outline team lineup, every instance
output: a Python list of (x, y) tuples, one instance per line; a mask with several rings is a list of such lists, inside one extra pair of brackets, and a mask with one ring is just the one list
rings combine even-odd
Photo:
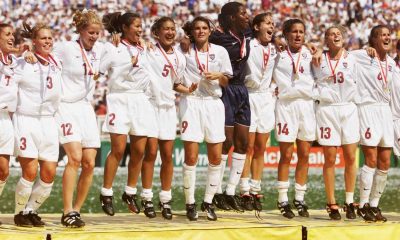
[[(369, 35), (368, 48), (350, 51), (345, 50), (346, 31), (341, 25), (333, 25), (326, 30), (324, 51), (305, 42), (306, 24), (300, 19), (287, 19), (282, 26), (283, 42), (274, 35), (276, 31), (271, 12), (250, 17), (245, 6), (237, 2), (229, 2), (222, 7), (218, 19), (219, 26), (215, 27), (209, 19), (199, 16), (181, 26), (186, 36), (180, 42), (176, 41), (177, 27), (172, 17), (158, 18), (151, 27), (153, 42), (142, 41), (142, 17), (135, 13), (109, 13), (100, 18), (94, 10), (77, 11), (72, 18), (79, 39), (54, 43), (51, 28), (44, 24), (24, 25), (21, 35), (31, 41), (32, 47), (16, 49), (14, 45), (15, 30), (8, 24), (0, 24), (0, 196), (8, 179), (10, 156), (17, 156), (23, 173), (15, 188), (15, 207), (14, 224), (25, 227), (41, 227), (45, 225), (38, 213), (40, 207), (51, 194), (56, 172), (60, 143), (69, 158), (62, 177), (63, 211), (60, 222), (67, 227), (78, 228), (86, 226), (80, 212), (90, 189), (97, 151), (100, 146), (100, 137), (94, 110), (91, 104), (96, 82), (101, 78), (107, 78), (109, 89), (107, 96), (107, 115), (101, 131), (111, 134), (111, 150), (105, 162), (103, 185), (99, 191), (101, 208), (109, 216), (115, 215), (113, 203), (113, 183), (129, 138), (130, 157), (124, 193), (120, 196), (132, 213), (143, 211), (148, 218), (156, 218), (156, 209), (160, 208), (163, 219), (173, 219), (171, 186), (173, 178), (173, 149), (178, 118), (181, 137), (184, 144), (183, 185), (188, 220), (195, 222), (198, 218), (195, 196), (196, 184), (196, 169), (200, 143), (206, 142), (208, 159), (207, 178), (204, 197), (199, 207), (210, 221), (217, 221), (216, 208), (227, 211), (255, 211), (257, 216), (262, 210), (262, 178), (266, 144), (273, 129), (279, 142), (280, 156), (276, 186), (278, 197), (276, 205), (284, 218), (295, 218), (294, 208), (300, 217), (310, 217), (305, 199), (310, 149), (315, 140), (323, 147), (325, 161), (323, 168), (327, 213), (332, 220), (341, 220), (340, 208), (344, 209), (346, 219), (356, 219), (358, 215), (367, 222), (388, 221), (379, 207), (379, 201), (385, 189), (392, 150), (396, 156), (400, 156), (400, 81), (400, 40), (397, 44), (397, 56), (393, 59), (389, 54), (392, 44), (390, 28), (381, 24), (373, 27)], [(345, 201), (341, 207), (335, 200), (335, 163), (338, 147), (342, 147), (345, 163)], [(155, 202), (152, 189), (155, 162), (159, 151), (161, 159), (159, 200)], [(294, 180), (295, 198), (289, 201), (289, 165), (295, 148), (298, 156)], [(354, 199), (357, 178), (356, 151), (359, 145), (365, 157), (365, 162), (359, 171), (359, 204)], [(98, 39), (103, 28), (113, 35), (112, 42), (102, 43)], [(224, 170), (233, 146), (232, 160), (227, 182), (223, 183)], [(178, 111), (175, 102), (177, 92), (180, 96)], [(136, 189), (141, 176), (142, 192)]]

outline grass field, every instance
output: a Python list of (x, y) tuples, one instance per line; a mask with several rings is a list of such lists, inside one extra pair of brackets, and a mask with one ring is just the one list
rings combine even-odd
[[(400, 212), (400, 168), (390, 170), (388, 179), (388, 183), (380, 203), (380, 207), (385, 211), (389, 211)], [(324, 209), (326, 204), (322, 173), (322, 169), (310, 169), (308, 188), (306, 196), (306, 201), (311, 209)], [(262, 184), (264, 199), (264, 209), (276, 209), (277, 192), (274, 186), (276, 179), (276, 170), (267, 169), (264, 173)], [(103, 179), (103, 169), (99, 168), (95, 170), (95, 175), (92, 187), (87, 200), (81, 211), (86, 212), (95, 213), (102, 212), (99, 200), (99, 194)], [(51, 196), (43, 205), (40, 209), (41, 213), (61, 213), (63, 208), (62, 203), (62, 188), (61, 184), (62, 168), (59, 168)], [(14, 196), (15, 192), (14, 188), (20, 176), (20, 169), (12, 169), (11, 175), (4, 191), (0, 199), (0, 213), (13, 213), (14, 209)], [(127, 208), (122, 202), (120, 197), (124, 188), (127, 174), (126, 168), (120, 168), (116, 177), (113, 188), (114, 192), (114, 204), (117, 212), (128, 212)], [(172, 192), (173, 196), (173, 210), (182, 210), (185, 208), (183, 191), (181, 169), (176, 169), (174, 179)], [(197, 183), (196, 198), (198, 205), (202, 202), (206, 177), (204, 170), (199, 170), (197, 176)], [(344, 190), (343, 171), (338, 170), (336, 178), (336, 198), (338, 203), (342, 204), (344, 200)], [(160, 189), (159, 179), (157, 170), (155, 177), (154, 184), (154, 202), (158, 204), (158, 193)], [(293, 184), (289, 195), (289, 199), (293, 199), (294, 195)], [(355, 200), (358, 201), (358, 188), (355, 194)], [(225, 171), (225, 180), (229, 172)], [(138, 188), (140, 192), (140, 183)], [(292, 174), (291, 179), (294, 179)]]

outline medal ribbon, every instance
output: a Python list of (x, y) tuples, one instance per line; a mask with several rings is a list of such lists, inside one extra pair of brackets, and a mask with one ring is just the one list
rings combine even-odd
[(243, 40), (239, 40), (241, 39), (231, 31), (228, 32), (232, 35), (230, 36), (232, 36), (241, 44), (240, 51), (240, 57), (243, 58), (245, 57), (247, 53), (246, 44), (246, 40), (245, 36), (243, 36)]
[(9, 55), (4, 55), (2, 51), (0, 51), (0, 57), (1, 55), (0, 61), (5, 65), (9, 65), (11, 63)]
[(326, 53), (325, 54), (325, 55), (327, 59), (328, 65), (331, 71), (332, 75), (332, 77), (336, 78), (335, 77), (335, 71), (339, 63), (341, 58), (342, 58), (343, 54), (343, 51), (340, 55), (340, 56), (335, 65), (333, 69), (331, 63), (331, 59), (328, 52)]
[(288, 47), (287, 49), (286, 49), (289, 56), (292, 62), (292, 65), (293, 73), (296, 74), (298, 73), (299, 66), (300, 64), (301, 52), (302, 48), (301, 47), (298, 55), (297, 63), (295, 64), (293, 57)]
[(382, 66), (381, 61), (377, 58), (379, 64), (380, 70), (381, 76), (382, 74), (383, 81), (383, 85), (386, 90), (388, 84), (387, 83), (387, 78), (388, 68), (388, 64), (387, 57), (385, 57), (385, 68), (386, 72), (384, 72), (384, 70)]
[(134, 57), (137, 59), (138, 59), (140, 52), (143, 51), (144, 48), (139, 45), (140, 44), (134, 45), (130, 44), (129, 42), (124, 39), (121, 40), (122, 44), (123, 44), (127, 47), (129, 52), (132, 58), (133, 56), (133, 52), (132, 54), (131, 48), (136, 47), (138, 50), (138, 52), (136, 56)]
[[(159, 49), (169, 65), (176, 77), (178, 77), (177, 73), (174, 67), (167, 56), (166, 52), (164, 50), (160, 45), (158, 42), (156, 45)], [(179, 65), (179, 60), (177, 55), (174, 49), (174, 53), (176, 57), (177, 65), (178, 67)]]
[(89, 71), (88, 75), (95, 75), (95, 72), (93, 67), (88, 58), (87, 53), (85, 49), (84, 50), (82, 42), (79, 38), (79, 40), (77, 40), (78, 44), (79, 44), (83, 60), (86, 65), (89, 69)]
[(49, 59), (47, 59), (40, 54), (36, 52), (34, 54), (36, 57), (44, 62), (50, 64), (48, 65), (53, 65), (58, 68), (59, 68), (58, 64), (57, 63), (51, 54), (50, 53), (48, 58)]
[(198, 56), (198, 52), (197, 48), (194, 43), (193, 46), (195, 50), (195, 56), (196, 62), (200, 70), (200, 74), (206, 72), (208, 72), (208, 67), (209, 55), (210, 45), (208, 45), (207, 50), (207, 58), (205, 68), (203, 68), (203, 66), (200, 61)]

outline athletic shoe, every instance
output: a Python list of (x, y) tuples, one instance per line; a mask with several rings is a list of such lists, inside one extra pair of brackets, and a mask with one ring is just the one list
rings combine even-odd
[(201, 205), (201, 210), (204, 212), (206, 212), (207, 218), (207, 219), (211, 221), (216, 221), (217, 219), (217, 215), (216, 217), (215, 210), (213, 204), (207, 203), (208, 202), (203, 202)]
[(330, 218), (330, 219), (335, 220), (340, 220), (341, 218), (341, 216), (339, 212), (340, 207), (336, 204), (326, 204), (326, 211), (327, 211)]
[(376, 221), (376, 217), (375, 216), (373, 212), (372, 214), (371, 208), (369, 204), (370, 203), (365, 203), (363, 207), (361, 209), (360, 206), (357, 210), (357, 214), (362, 217), (365, 221), (370, 222), (374, 222)]
[(225, 199), (224, 194), (215, 194), (213, 199), (212, 201), (215, 206), (219, 209), (227, 211), (232, 210), (232, 208), (226, 203)]
[(197, 221), (198, 218), (198, 214), (196, 208), (196, 204), (186, 204), (186, 214), (187, 218), (191, 221)]
[(140, 213), (140, 208), (138, 206), (137, 201), (136, 203), (137, 196), (136, 194), (132, 195), (128, 195), (125, 191), (122, 196), (122, 201), (124, 202), (128, 205), (128, 209), (133, 213), (137, 213), (136, 214)]
[(379, 207), (370, 207), (370, 210), (371, 212), (374, 216), (376, 220), (376, 221), (380, 221), (385, 222), (387, 221), (387, 218), (382, 215), (381, 210)]
[(30, 218), (27, 213), (24, 215), (22, 211), (15, 215), (14, 216), (14, 221), (15, 225), (23, 227), (33, 227), (33, 224)]
[(113, 206), (113, 196), (104, 196), (100, 194), (100, 200), (102, 208), (102, 209), (107, 215), (112, 216), (115, 214)]
[(231, 209), (241, 212), (244, 212), (243, 208), (241, 206), (241, 200), (239, 196), (235, 195), (227, 195), (225, 192), (224, 194), (225, 202), (229, 205)]
[(28, 213), (28, 216), (32, 223), (34, 227), (41, 227), (45, 226), (45, 223), (40, 219), (42, 218), (38, 216), (38, 213), (34, 212), (33, 213), (32, 211)]
[(351, 204), (344, 203), (343, 209), (345, 213), (346, 211), (346, 218), (349, 219), (356, 219), (357, 216), (356, 215), (357, 204), (355, 203), (349, 203)]
[(293, 203), (294, 205), (297, 209), (299, 216), (304, 217), (309, 217), (308, 208), (308, 207), (305, 202), (306, 201), (301, 201), (293, 200)]
[(77, 211), (72, 211), (65, 215), (63, 213), (61, 220), (62, 225), (72, 228), (80, 228), (85, 226), (85, 222), (81, 219), (80, 213), (76, 212)]
[(253, 199), (253, 209), (256, 211), (261, 212), (262, 210), (262, 203), (263, 195), (261, 194), (251, 194), (251, 195)]
[(247, 194), (243, 194), (242, 196), (241, 194), (241, 207), (246, 211), (251, 211), (255, 210), (253, 208), (253, 199), (252, 195)]
[(162, 215), (165, 219), (170, 220), (172, 219), (171, 202), (171, 201), (164, 203), (160, 202), (159, 205), (159, 206), (161, 210)]
[(289, 203), (290, 202), (277, 202), (277, 206), (283, 216), (289, 219), (291, 219), (295, 217), (295, 215), (291, 209), (291, 207)]
[(142, 200), (141, 204), (144, 210), (144, 214), (149, 218), (154, 218), (156, 217), (156, 213), (154, 207), (153, 202), (151, 201)]

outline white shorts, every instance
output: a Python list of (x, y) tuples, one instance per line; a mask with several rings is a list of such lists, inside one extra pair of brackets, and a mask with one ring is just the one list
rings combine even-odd
[(14, 131), (12, 122), (10, 117), (8, 111), (2, 110), (0, 112), (0, 155), (13, 155), (14, 151)]
[(249, 130), (249, 132), (265, 133), (269, 133), (274, 128), (275, 124), (275, 114), (274, 110), (275, 110), (276, 99), (272, 96), (270, 92), (261, 92), (259, 93), (249, 93), (249, 98), (251, 113), (251, 124)]
[(278, 98), (275, 111), (276, 117), (276, 122), (275, 131), (276, 139), (280, 142), (293, 142), (297, 139), (304, 141), (314, 141), (316, 138), (316, 123), (314, 107), (314, 100), (305, 100), (301, 99), (291, 100), (279, 100)]
[(176, 108), (175, 106), (169, 107), (159, 107), (152, 103), (151, 102), (152, 107), (152, 111), (155, 117), (154, 116), (155, 121), (152, 124), (153, 127), (150, 130), (148, 137), (157, 138), (161, 140), (175, 140), (176, 136), (177, 124), (178, 123), (177, 118)]
[(360, 139), (359, 130), (359, 124), (358, 111), (357, 106), (353, 103), (349, 103), (345, 105), (317, 105), (316, 110), (317, 133), (318, 143), (323, 146), (339, 146), (347, 144), (358, 143)]
[(107, 115), (105, 119), (104, 123), (102, 127), (103, 132), (106, 132), (120, 134), (126, 134), (138, 136), (148, 136), (149, 132), (149, 129), (153, 127), (151, 124), (155, 120), (149, 120), (149, 118), (154, 118), (154, 115), (151, 109), (152, 107), (149, 101), (147, 96), (143, 93), (114, 93), (107, 95)]
[(64, 144), (72, 142), (80, 142), (83, 148), (100, 148), (100, 141), (99, 130), (97, 125), (96, 116), (93, 108), (89, 102), (79, 101), (80, 102), (71, 103), (61, 102), (58, 110), (55, 116), (58, 125), (59, 135), (59, 140), (61, 144)]
[(362, 105), (358, 106), (359, 115), (360, 123), (360, 127), (361, 145), (370, 146), (389, 147), (393, 147), (394, 141), (394, 131), (392, 114), (389, 105), (375, 104), (369, 104), (367, 105)]
[(400, 119), (398, 119), (394, 121), (394, 142), (393, 151), (395, 156), (400, 156)]
[(56, 122), (53, 116), (48, 116), (44, 117), (23, 115), (15, 113), (13, 117), (14, 130), (15, 134), (15, 150), (16, 156), (36, 159), (53, 162), (58, 162), (59, 152), (58, 131)]
[(196, 142), (200, 143), (205, 140), (208, 143), (221, 143), (225, 141), (224, 124), (225, 126), (225, 111), (223, 102), (218, 98), (202, 98), (189, 96), (185, 98), (185, 96), (180, 98), (179, 111), (180, 119), (181, 139), (184, 141)]

